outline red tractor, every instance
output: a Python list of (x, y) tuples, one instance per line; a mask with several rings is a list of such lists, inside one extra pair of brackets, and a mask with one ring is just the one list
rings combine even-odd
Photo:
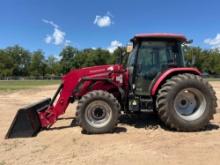
[(189, 41), (182, 35), (161, 33), (163, 34), (140, 34), (131, 39), (133, 44), (133, 48), (128, 58), (126, 68), (121, 64), (97, 66), (89, 67), (71, 71), (62, 77), (62, 83), (52, 99), (46, 99), (36, 104), (20, 109), (17, 114), (5, 138), (24, 137), (33, 136), (37, 134), (41, 129), (50, 127), (55, 123), (59, 116), (65, 113), (69, 103), (78, 102), (76, 113), (76, 118), (79, 124), (86, 133), (95, 134), (112, 132), (117, 125), (119, 116), (121, 112), (128, 113), (154, 110), (165, 125), (171, 129), (179, 131), (195, 131), (200, 130), (206, 126), (216, 111), (217, 106), (215, 92), (209, 83), (201, 77), (201, 73), (198, 69), (185, 67), (183, 45)]

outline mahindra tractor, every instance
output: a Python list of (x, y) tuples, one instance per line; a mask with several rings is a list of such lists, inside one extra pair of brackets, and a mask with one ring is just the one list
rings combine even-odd
[(82, 68), (83, 69), (74, 69), (62, 77), (62, 82), (56, 92), (52, 99), (48, 98), (32, 105), (19, 109), (7, 133), (6, 138), (25, 137), (35, 136), (40, 130), (50, 128), (65, 111), (70, 103), (77, 102), (76, 114), (75, 116), (78, 124), (87, 134), (98, 134), (112, 132), (117, 125), (120, 114), (135, 113), (145, 111), (154, 111), (165, 125), (172, 130), (181, 131), (197, 131), (203, 129), (213, 117), (216, 111), (217, 101), (214, 90), (208, 82), (201, 77), (201, 73), (198, 69), (190, 67), (185, 67), (183, 46), (189, 43), (185, 36), (177, 34), (154, 33), (152, 34), (140, 34), (135, 36), (131, 39), (132, 45), (132, 50), (129, 55), (126, 66), (121, 63), (113, 65), (105, 65)]

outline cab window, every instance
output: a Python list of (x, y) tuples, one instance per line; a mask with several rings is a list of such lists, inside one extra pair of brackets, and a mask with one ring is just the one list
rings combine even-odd
[(176, 60), (178, 52), (178, 48), (175, 42), (170, 42), (150, 41), (145, 41), (147, 42), (142, 42), (139, 49), (137, 63), (138, 69), (138, 73), (142, 73), (143, 74), (153, 69), (159, 71), (165, 68), (169, 65), (176, 65)]

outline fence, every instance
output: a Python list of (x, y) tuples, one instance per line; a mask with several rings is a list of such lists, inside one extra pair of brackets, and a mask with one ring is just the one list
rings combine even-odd
[(0, 77), (0, 80), (59, 80), (63, 77), (61, 76), (30, 76), (26, 77), (16, 76), (10, 76), (8, 77)]
[[(59, 80), (63, 77), (61, 76), (29, 76), (25, 77), (19, 76), (9, 76), (7, 77), (0, 77), (0, 80)], [(204, 78), (211, 78), (216, 79), (214, 78), (219, 79), (220, 77), (220, 75), (205, 75), (205, 74), (201, 76)]]

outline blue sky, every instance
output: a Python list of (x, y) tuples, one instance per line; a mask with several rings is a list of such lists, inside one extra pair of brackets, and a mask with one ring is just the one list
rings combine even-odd
[(183, 1), (173, 0), (99, 0), (13, 0), (1, 0), (0, 21), (0, 48), (4, 48), (11, 45), (18, 44), (32, 51), (38, 49), (42, 49), (46, 55), (58, 55), (64, 46), (68, 44), (81, 49), (91, 47), (95, 48), (100, 47), (112, 50), (118, 45), (127, 44), (130, 38), (137, 33), (164, 32), (180, 33), (184, 34), (190, 39), (194, 39), (194, 45), (205, 48), (220, 47), (220, 21), (219, 0), (185, 0)]

